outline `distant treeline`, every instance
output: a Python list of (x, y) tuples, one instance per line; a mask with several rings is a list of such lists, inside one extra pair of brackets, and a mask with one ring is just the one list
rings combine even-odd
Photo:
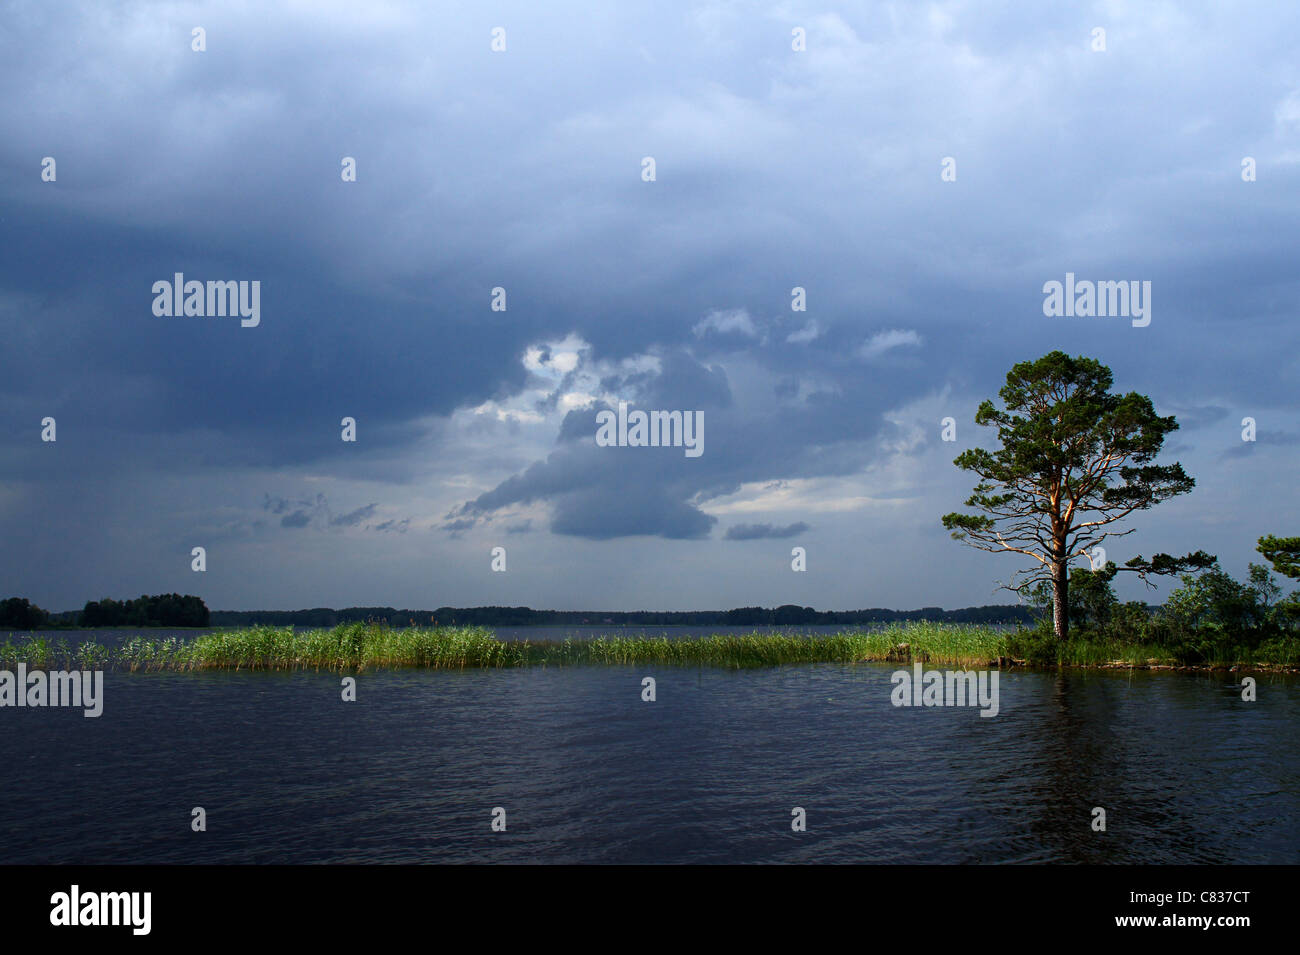
[(296, 611), (213, 611), (210, 625), (217, 627), (240, 627), (258, 624), (306, 627), (330, 627), (349, 622), (384, 621), (393, 626), (427, 625), (530, 626), (570, 626), (593, 625), (630, 626), (743, 626), (842, 625), (917, 620), (969, 623), (1032, 623), (1036, 617), (1029, 606), (995, 605), (949, 610), (933, 607), (904, 611), (879, 608), (850, 611), (818, 611), (813, 608), (786, 605), (774, 608), (750, 607), (721, 611), (635, 612), (536, 610), (526, 607), (439, 608), (435, 610), (400, 610), (390, 607), (320, 608)]
[(82, 610), (51, 613), (23, 598), (12, 597), (0, 601), (0, 630), (26, 630), (72, 628), (122, 627), (141, 628), (166, 627), (201, 628), (211, 626), (211, 613), (199, 596), (173, 594), (143, 595), (139, 598), (120, 601), (109, 598), (88, 602)]
[(437, 624), (497, 627), (540, 626), (737, 626), (846, 625), (919, 620), (981, 624), (1005, 623), (1032, 624), (1037, 617), (1028, 605), (992, 605), (951, 610), (934, 607), (905, 611), (878, 608), (850, 611), (818, 611), (813, 608), (786, 605), (774, 608), (748, 607), (722, 611), (560, 611), (515, 607), (439, 608), (435, 610), (416, 610), (387, 607), (316, 608), (293, 611), (210, 611), (199, 596), (165, 594), (120, 601), (109, 598), (88, 602), (82, 610), (51, 613), (17, 596), (0, 601), (0, 630), (22, 630), (118, 627), (244, 627), (259, 624), (308, 628), (327, 628), (351, 622), (383, 621), (394, 627)]

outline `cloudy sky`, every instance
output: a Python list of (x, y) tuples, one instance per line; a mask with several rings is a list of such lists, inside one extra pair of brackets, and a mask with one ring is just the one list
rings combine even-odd
[[(0, 589), (59, 611), (104, 596), (196, 592), (214, 609), (505, 604), (567, 609), (696, 609), (791, 603), (833, 609), (1011, 602), (996, 586), (1023, 563), (952, 542), (938, 518), (961, 505), (974, 481), (951, 464), (962, 448), (991, 442), (971, 418), (1013, 364), (1058, 348), (1108, 363), (1120, 391), (1139, 390), (1182, 423), (1163, 460), (1183, 462), (1198, 489), (1139, 518), (1109, 558), (1204, 548), (1241, 576), (1260, 533), (1298, 533), (1300, 278), (1300, 8), (1292, 3), (998, 3), (69, 3), (9, 2), (0, 26)], [(595, 413), (623, 400), (641, 408), (703, 412), (704, 451), (596, 446)], [(1070, 272), (1091, 279), (1151, 281), (1152, 320), (1044, 316), (1042, 285)], [(180, 271), (189, 279), (260, 281), (261, 319), (154, 315), (152, 285)], [(794, 546), (806, 548), (807, 572), (790, 570)], [(491, 571), (492, 548), (506, 548), (506, 573)], [(207, 571), (190, 570), (194, 546), (206, 548)], [(1257, 420), (1257, 441), (1242, 441), (1243, 417)], [(356, 442), (341, 440), (343, 417), (356, 419)], [(43, 418), (55, 418), (57, 441), (41, 441)], [(1130, 581), (1120, 595), (1162, 599)], [(947, 416), (958, 422), (955, 443), (940, 437)]]

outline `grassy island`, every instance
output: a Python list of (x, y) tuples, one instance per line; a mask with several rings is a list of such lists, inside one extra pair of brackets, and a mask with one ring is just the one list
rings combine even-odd
[(23, 663), (32, 668), (113, 668), (134, 671), (262, 670), (315, 670), (348, 671), (404, 667), (446, 669), (625, 664), (647, 664), (748, 668), (806, 663), (915, 662), (965, 668), (1027, 666), (1300, 669), (1300, 640), (1288, 635), (1253, 646), (1232, 645), (1222, 640), (1183, 641), (1175, 645), (1136, 643), (1113, 638), (1073, 639), (1061, 646), (1032, 629), (1009, 632), (987, 627), (913, 622), (873, 630), (821, 635), (766, 633), (679, 638), (618, 635), (567, 641), (500, 640), (490, 629), (475, 627), (393, 628), (385, 624), (352, 623), (328, 629), (295, 630), (289, 627), (254, 627), (201, 634), (191, 639), (136, 636), (114, 649), (91, 641), (74, 646), (42, 637), (0, 644), (0, 668)]

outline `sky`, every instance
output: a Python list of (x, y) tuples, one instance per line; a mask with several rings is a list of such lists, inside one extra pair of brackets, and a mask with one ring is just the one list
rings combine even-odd
[[(522, 605), (552, 609), (683, 610), (791, 603), (823, 609), (954, 607), (1016, 601), (1000, 587), (1026, 559), (977, 551), (952, 540), (939, 517), (962, 506), (976, 479), (952, 464), (963, 448), (995, 445), (973, 415), (1014, 364), (1059, 349), (1109, 365), (1118, 392), (1139, 391), (1180, 422), (1160, 461), (1183, 463), (1197, 489), (1132, 519), (1133, 534), (1107, 542), (1109, 560), (1206, 549), (1240, 579), (1262, 534), (1298, 534), (1300, 218), (1300, 7), (1294, 4), (1098, 3), (63, 3), (6, 3), (0, 34), (0, 590), (61, 611), (93, 599), (175, 591), (200, 595), (212, 609)], [(596, 444), (596, 414), (617, 405), (701, 414), (704, 452)], [(1044, 283), (1077, 279), (1151, 282), (1149, 325), (1125, 317), (1045, 316)], [(258, 324), (233, 316), (155, 315), (155, 282), (185, 280), (259, 282)], [(1166, 592), (1121, 575), (1120, 597), (1160, 602)]]

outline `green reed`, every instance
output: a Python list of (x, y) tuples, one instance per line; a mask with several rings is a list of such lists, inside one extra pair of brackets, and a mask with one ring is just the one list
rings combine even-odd
[(378, 623), (351, 623), (328, 629), (296, 630), (290, 627), (259, 626), (202, 634), (191, 638), (134, 636), (114, 650), (88, 642), (73, 650), (39, 637), (24, 642), (0, 644), (0, 666), (24, 662), (30, 667), (119, 667), (135, 671), (229, 669), (322, 670), (410, 667), (453, 669), (500, 667), (630, 664), (655, 664), (747, 668), (802, 663), (896, 660), (985, 665), (1006, 655), (1005, 639), (993, 629), (912, 622), (877, 631), (804, 636), (784, 633), (760, 633), (672, 639), (667, 636), (604, 635), (590, 640), (540, 641), (500, 641), (490, 629), (479, 627), (392, 628)]
[(252, 670), (315, 670), (356, 671), (372, 668), (416, 668), (455, 669), (548, 666), (656, 664), (740, 669), (809, 663), (912, 662), (969, 668), (1026, 663), (1072, 667), (1178, 665), (1222, 667), (1233, 665), (1297, 665), (1300, 653), (1294, 641), (1245, 653), (1230, 647), (1207, 647), (1193, 657), (1155, 646), (1073, 639), (1063, 646), (1052, 646), (1049, 660), (1039, 652), (1024, 660), (1023, 634), (972, 625), (920, 622), (897, 623), (877, 630), (828, 634), (760, 633), (690, 637), (604, 635), (588, 640), (541, 641), (500, 639), (484, 627), (393, 628), (383, 623), (352, 623), (324, 629), (258, 626), (201, 634), (191, 638), (135, 636), (113, 650), (89, 641), (75, 647), (43, 636), (0, 644), (0, 667), (9, 668), (23, 661), (29, 668), (64, 669), (122, 668), (133, 671)]

